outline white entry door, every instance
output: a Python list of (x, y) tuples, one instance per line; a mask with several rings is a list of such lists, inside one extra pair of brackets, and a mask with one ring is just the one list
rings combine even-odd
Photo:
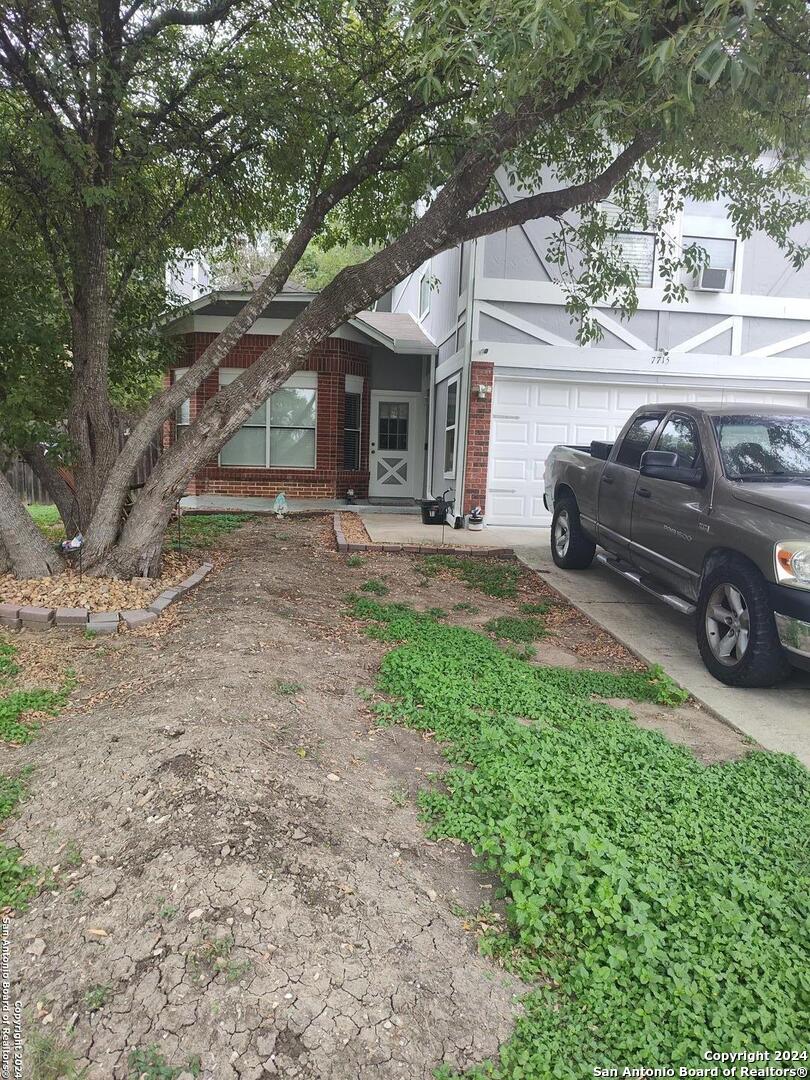
[(369, 493), (372, 497), (415, 498), (421, 494), (424, 447), (424, 399), (422, 394), (396, 391), (373, 391), (371, 395), (371, 407), (369, 453), (370, 475)]

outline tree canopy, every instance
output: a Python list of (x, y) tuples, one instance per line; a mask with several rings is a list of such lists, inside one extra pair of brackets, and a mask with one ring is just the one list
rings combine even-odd
[[(70, 323), (70, 389), (66, 423), (89, 527), (88, 559), (118, 572), (149, 571), (159, 559), (159, 537), (170, 507), (193, 473), (324, 337), (440, 250), (536, 217), (548, 218), (558, 231), (558, 258), (572, 313), (585, 321), (595, 301), (633, 310), (636, 279), (609, 238), (632, 221), (659, 233), (671, 295), (677, 295), (680, 268), (701, 256), (667, 244), (666, 224), (684, 198), (725, 198), (740, 236), (764, 228), (799, 262), (807, 255), (791, 231), (806, 217), (808, 14), (804, 0), (459, 0), (437, 4), (430, 0), (281, 0), (208, 0), (176, 6), (163, 0), (55, 0), (47, 5), (17, 2), (5, 7), (0, 32), (0, 149), (4, 197), (38, 234), (52, 289), (61, 297)], [(177, 384), (154, 398), (121, 452), (111, 433), (112, 343), (122, 324), (133, 283), (156, 281), (168, 254), (263, 234), (285, 237), (265, 278), (243, 310)], [(141, 453), (160, 425), (221, 361), (313, 245), (358, 245), (358, 263), (344, 267), (256, 363), (207, 404), (176, 447), (164, 454), (128, 522), (121, 524), (125, 488)], [(502, 168), (519, 196), (504, 203), (494, 177)], [(647, 194), (652, 177), (660, 196), (654, 217)]]

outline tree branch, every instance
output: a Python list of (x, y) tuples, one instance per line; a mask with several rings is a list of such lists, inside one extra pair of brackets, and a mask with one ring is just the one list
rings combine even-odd
[(461, 242), (493, 233), (541, 217), (555, 217), (579, 205), (597, 202), (606, 198), (617, 182), (627, 174), (634, 164), (641, 160), (658, 141), (659, 135), (658, 130), (652, 129), (637, 136), (614, 160), (602, 173), (586, 182), (520, 199), (493, 210), (466, 218), (462, 225), (455, 235), (455, 242)]
[(178, 7), (167, 9), (142, 26), (128, 41), (129, 48), (137, 50), (140, 46), (170, 26), (202, 26), (209, 25), (225, 17), (241, 0), (213, 0), (209, 4), (192, 12)]

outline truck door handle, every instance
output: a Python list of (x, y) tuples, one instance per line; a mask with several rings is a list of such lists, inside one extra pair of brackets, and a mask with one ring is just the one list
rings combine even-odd
[(637, 493), (640, 497), (645, 498), (651, 498), (652, 493), (649, 489), (643, 488), (638, 488)]
[(615, 480), (611, 477), (607, 476), (603, 476), (602, 479), (602, 483), (607, 484), (613, 484)]

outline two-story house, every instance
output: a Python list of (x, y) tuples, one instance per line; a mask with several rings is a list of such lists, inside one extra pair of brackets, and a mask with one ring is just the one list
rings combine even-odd
[[(482, 505), (488, 525), (547, 525), (550, 520), (542, 502), (545, 457), (555, 443), (613, 439), (631, 411), (643, 403), (672, 400), (724, 400), (810, 406), (810, 265), (797, 272), (769, 237), (759, 232), (744, 242), (735, 236), (723, 205), (688, 202), (673, 227), (684, 246), (695, 242), (709, 254), (709, 265), (689, 286), (687, 301), (665, 304), (654, 237), (641, 231), (620, 236), (622, 251), (638, 267), (638, 311), (624, 323), (609, 307), (593, 312), (604, 332), (600, 342), (579, 346), (549, 254), (550, 223), (538, 220), (442, 253), (400, 284), (371, 312), (362, 312), (315, 351), (305, 367), (262, 407), (193, 481), (188, 493), (240, 496), (298, 496), (342, 498), (350, 487), (359, 498), (406, 501), (451, 491), (457, 515)], [(291, 283), (178, 415), (168, 438), (195, 416), (205, 400), (252, 362), (313, 296)], [(175, 376), (193, 360), (246, 300), (248, 293), (204, 293), (198, 297), (165, 328), (182, 340)]]

